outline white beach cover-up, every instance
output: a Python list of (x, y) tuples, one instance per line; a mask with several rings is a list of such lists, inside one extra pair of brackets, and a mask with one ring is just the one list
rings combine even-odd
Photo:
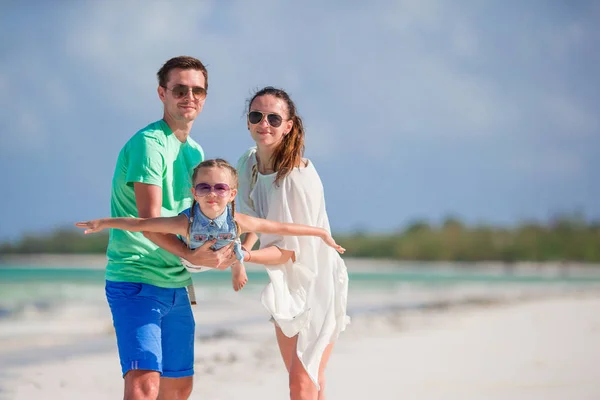
[[(262, 234), (260, 238), (260, 248), (272, 245), (295, 252), (295, 262), (289, 261), (285, 264), (265, 266), (271, 281), (262, 292), (261, 301), (286, 336), (291, 337), (298, 335), (297, 354), (315, 385), (319, 388), (318, 379), (319, 365), (324, 351), (328, 344), (333, 343), (351, 320), (346, 314), (348, 283), (348, 276), (345, 264), (337, 252), (317, 237), (307, 236), (285, 236)], [(256, 148), (252, 147), (238, 160), (239, 189), (236, 201), (241, 213), (274, 221), (304, 224), (323, 228), (330, 232), (322, 182), (311, 161), (305, 168), (295, 168), (278, 186), (274, 185), (276, 173), (265, 175), (255, 174), (257, 183), (253, 184), (253, 168), (256, 164)]]

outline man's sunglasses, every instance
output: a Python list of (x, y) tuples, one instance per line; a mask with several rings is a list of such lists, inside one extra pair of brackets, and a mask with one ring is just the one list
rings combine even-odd
[(252, 124), (259, 124), (265, 117), (270, 125), (275, 128), (280, 127), (284, 119), (280, 115), (273, 113), (263, 113), (259, 111), (252, 111), (248, 113), (248, 121)]
[(186, 97), (190, 91), (192, 92), (194, 99), (199, 100), (206, 98), (207, 92), (205, 88), (196, 86), (191, 87), (184, 85), (178, 84), (170, 88), (163, 86), (163, 88), (171, 91), (175, 99), (180, 99)]
[(218, 183), (213, 186), (207, 183), (201, 182), (195, 186), (195, 194), (199, 197), (203, 197), (214, 191), (215, 194), (220, 197), (225, 197), (230, 190), (229, 184), (222, 183)]

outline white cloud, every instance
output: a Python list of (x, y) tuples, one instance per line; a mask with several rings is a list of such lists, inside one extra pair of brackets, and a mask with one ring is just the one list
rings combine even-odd
[(430, 30), (439, 27), (440, 21), (443, 16), (445, 5), (443, 1), (429, 0), (396, 0), (389, 2), (385, 2), (386, 6), (378, 9), (378, 16), (377, 20), (382, 22), (384, 27), (402, 35), (407, 34), (413, 36), (417, 30), (422, 29)]
[(597, 116), (589, 113), (582, 107), (576, 104), (573, 100), (568, 98), (564, 95), (549, 95), (541, 99), (541, 106), (542, 112), (546, 114), (556, 125), (560, 132), (572, 137), (575, 135), (583, 135), (590, 136), (598, 133), (599, 125)]
[(66, 115), (71, 111), (74, 96), (84, 97), (83, 93), (74, 93), (67, 83), (65, 78), (51, 69), (44, 70), (45, 66), (29, 48), (22, 48), (14, 58), (20, 63), (6, 64), (4, 71), (0, 70), (0, 92), (5, 94), (1, 112), (5, 113), (5, 125), (2, 136), (2, 151), (9, 152), (26, 150), (29, 152), (42, 151), (50, 138), (54, 137), (56, 128), (53, 121), (57, 119), (67, 122)]
[[(219, 128), (243, 130), (243, 103), (255, 88), (270, 84), (286, 88), (301, 105), (316, 103), (320, 105), (311, 109), (309, 125), (330, 127), (319, 131), (319, 149), (330, 149), (329, 143), (359, 141), (368, 132), (373, 132), (369, 145), (379, 152), (392, 151), (395, 138), (402, 135), (463, 140), (475, 138), (524, 134), (524, 129), (508, 129), (529, 118), (532, 112), (565, 129), (583, 131), (597, 128), (597, 120), (560, 91), (553, 97), (545, 99), (547, 91), (533, 85), (507, 84), (499, 79), (509, 64), (502, 62), (497, 66), (487, 61), (495, 56), (495, 49), (485, 48), (488, 21), (483, 21), (453, 5), (440, 1), (384, 1), (367, 6), (363, 3), (347, 3), (343, 9), (334, 4), (320, 4), (318, 13), (310, 6), (287, 5), (274, 1), (257, 3), (238, 0), (223, 4), (215, 1), (185, 2), (185, 9), (163, 1), (133, 2), (82, 2), (66, 14), (54, 44), (59, 54), (67, 57), (66, 66), (82, 71), (83, 85), (70, 82), (69, 70), (29, 61), (27, 70), (17, 72), (16, 81), (27, 76), (49, 76), (48, 81), (40, 89), (52, 112), (65, 113), (84, 104), (89, 91), (97, 91), (96, 101), (103, 101), (106, 108), (141, 121), (159, 112), (161, 107), (155, 93), (156, 71), (166, 59), (179, 54), (196, 55), (208, 64), (210, 87), (206, 110), (201, 117), (205, 138), (220, 138)], [(523, 54), (542, 45), (550, 47), (553, 38), (562, 38), (570, 44), (585, 40), (581, 24), (567, 21), (558, 27), (554, 36), (526, 35), (536, 27), (522, 27), (524, 40), (512, 40), (516, 54)], [(37, 109), (28, 129), (48, 125), (47, 109)], [(35, 54), (39, 43), (30, 40), (18, 55)], [(531, 69), (546, 67), (541, 60), (529, 59)], [(366, 113), (367, 119), (353, 120), (353, 116)], [(488, 62), (484, 69), (474, 68), (482, 61)], [(39, 135), (51, 134), (40, 130)]]
[(0, 151), (14, 156), (20, 153), (41, 152), (44, 148), (51, 133), (48, 128), (44, 129), (44, 124), (31, 106), (29, 109), (25, 108), (17, 109), (13, 110), (11, 114), (10, 129), (5, 129), (0, 136)]
[(334, 157), (341, 147), (339, 140), (343, 141), (345, 139), (335, 139), (340, 137), (334, 124), (326, 119), (317, 118), (311, 119), (310, 122), (305, 123), (305, 127), (306, 133), (305, 142), (307, 150), (307, 156), (316, 160), (321, 159), (326, 159)]
[[(448, 175), (431, 173), (449, 168), (462, 173), (452, 183), (457, 189), (491, 171), (499, 177), (510, 177), (516, 185), (529, 185), (537, 190), (538, 177), (566, 203), (577, 193), (560, 193), (560, 182), (574, 182), (594, 170), (598, 123), (597, 54), (592, 51), (600, 33), (595, 18), (561, 2), (512, 4), (407, 0), (308, 2), (222, 0), (184, 1), (81, 1), (68, 3), (58, 2), (44, 15), (19, 8), (19, 15), (1, 14), (0, 31), (8, 37), (0, 64), (0, 92), (0, 119), (7, 124), (0, 134), (1, 161), (5, 169), (20, 161), (19, 175), (8, 176), (18, 182), (36, 179), (35, 169), (52, 159), (66, 195), (81, 182), (94, 182), (87, 208), (106, 207), (112, 169), (118, 150), (134, 131), (161, 114), (161, 104), (156, 95), (156, 70), (170, 57), (183, 54), (197, 56), (208, 65), (210, 87), (206, 106), (193, 131), (210, 156), (221, 155), (233, 160), (251, 143), (244, 124), (244, 102), (255, 89), (269, 84), (289, 90), (307, 126), (307, 153), (333, 181), (344, 182), (335, 165), (350, 165), (361, 158), (360, 174), (380, 174), (382, 180), (394, 182), (400, 170), (418, 184), (422, 176), (429, 176), (427, 188), (436, 194)], [(356, 221), (353, 205), (344, 199), (343, 184), (333, 193), (339, 197), (338, 218)], [(408, 215), (415, 210), (401, 205), (390, 214), (390, 220)], [(466, 205), (467, 209), (486, 202), (485, 193), (480, 193)], [(14, 27), (25, 21), (27, 29), (11, 37)], [(527, 203), (526, 194), (518, 194), (513, 201)], [(50, 199), (49, 208), (62, 209), (55, 199)], [(440, 198), (439, 211), (449, 206)], [(69, 149), (57, 160), (57, 150)], [(493, 209), (494, 219), (504, 211)], [(505, 217), (513, 206), (505, 204)], [(62, 218), (53, 212), (52, 221)]]
[(583, 160), (575, 154), (571, 152), (566, 152), (560, 149), (553, 148), (551, 149), (541, 149), (534, 151), (525, 151), (522, 149), (515, 149), (515, 155), (509, 160), (508, 164), (514, 172), (520, 174), (519, 178), (525, 177), (529, 179), (551, 180), (555, 181), (559, 180), (576, 178), (585, 168)]
[(477, 55), (478, 45), (478, 41), (477, 36), (469, 26), (465, 23), (458, 23), (453, 30), (451, 40), (452, 38), (452, 47), (455, 53), (459, 56), (467, 58), (472, 58)]
[(186, 2), (185, 13), (171, 2), (150, 1), (146, 2), (86, 2), (69, 15), (69, 19), (64, 26), (63, 39), (67, 53), (79, 67), (90, 71), (89, 78), (97, 80), (107, 99), (115, 102), (115, 107), (135, 112), (139, 112), (148, 106), (148, 96), (141, 96), (145, 93), (154, 92), (156, 85), (156, 72), (167, 59), (175, 55), (191, 53), (203, 44), (206, 38), (199, 35), (195, 28), (206, 20), (213, 6), (213, 1)]

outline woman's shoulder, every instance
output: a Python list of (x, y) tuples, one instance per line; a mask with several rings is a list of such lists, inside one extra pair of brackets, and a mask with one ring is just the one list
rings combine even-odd
[(281, 186), (285, 188), (292, 189), (296, 187), (301, 187), (305, 189), (318, 189), (318, 191), (322, 190), (322, 185), (320, 177), (311, 160), (304, 158), (301, 165), (295, 168), (284, 178)]
[(302, 158), (300, 164), (292, 170), (289, 176), (297, 178), (302, 177), (306, 178), (317, 177), (319, 176), (317, 171), (312, 160), (306, 158)]
[(246, 152), (242, 154), (238, 160), (237, 164), (237, 168), (238, 170), (243, 169), (245, 169), (250, 165), (255, 162), (256, 158), (255, 157), (256, 150), (256, 146), (252, 146), (254, 147), (249, 148)]

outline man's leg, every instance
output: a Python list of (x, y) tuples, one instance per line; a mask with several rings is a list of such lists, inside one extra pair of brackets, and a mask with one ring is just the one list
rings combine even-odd
[(191, 394), (193, 386), (193, 378), (191, 375), (190, 377), (176, 378), (166, 378), (164, 377), (160, 379), (160, 390), (158, 400), (187, 400)]
[(186, 288), (175, 289), (174, 303), (169, 313), (165, 315), (162, 322), (163, 373), (160, 383), (159, 400), (185, 400), (189, 398), (193, 387), (195, 323)]
[(124, 377), (124, 400), (156, 400), (159, 393), (160, 377), (160, 373), (156, 371), (140, 370), (129, 370)]
[(106, 295), (112, 314), (116, 334), (120, 360), (124, 382), (124, 399), (129, 400), (154, 400), (158, 397), (162, 367), (162, 354), (161, 339), (162, 335), (161, 328), (163, 315), (167, 314), (171, 305), (159, 298), (161, 295), (168, 299), (173, 297), (173, 289), (164, 289), (149, 285), (139, 283), (117, 282), (106, 281)]

